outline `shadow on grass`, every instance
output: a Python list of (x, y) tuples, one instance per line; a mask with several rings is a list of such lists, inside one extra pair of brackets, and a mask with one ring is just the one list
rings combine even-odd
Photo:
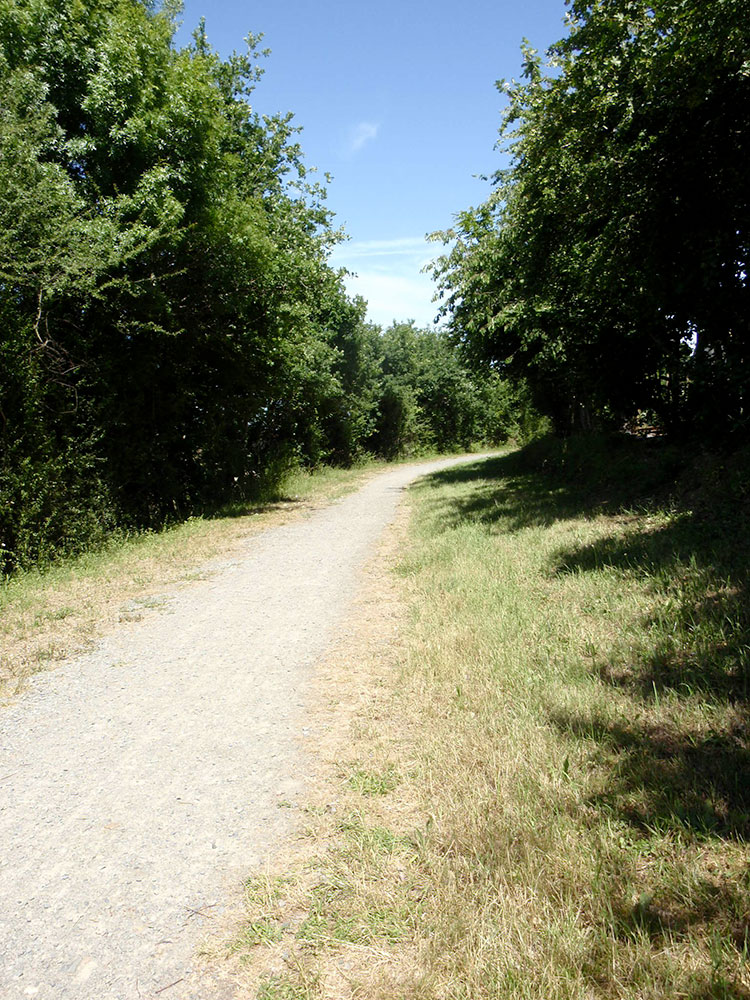
[(634, 577), (646, 582), (654, 597), (654, 611), (643, 624), (646, 638), (611, 656), (597, 667), (602, 680), (611, 685), (639, 692), (642, 700), (653, 701), (666, 691), (731, 703), (747, 703), (750, 692), (750, 601), (748, 591), (750, 552), (743, 525), (736, 512), (724, 512), (726, 520), (717, 524), (714, 519), (687, 511), (673, 512), (668, 523), (656, 529), (629, 531), (559, 554), (553, 572), (558, 575), (593, 573), (608, 568), (625, 579)]
[(489, 532), (512, 532), (580, 517), (640, 513), (614, 524), (610, 535), (589, 544), (556, 552), (549, 566), (550, 576), (607, 572), (620, 578), (622, 587), (635, 578), (653, 593), (652, 612), (634, 637), (626, 636), (592, 659), (591, 670), (601, 682), (632, 698), (633, 712), (618, 721), (558, 713), (550, 720), (560, 729), (597, 741), (607, 749), (611, 766), (609, 788), (598, 804), (640, 827), (735, 839), (750, 838), (750, 588), (750, 448), (723, 456), (698, 454), (656, 441), (593, 437), (565, 442), (546, 440), (499, 458), (441, 471), (429, 477), (423, 488), (470, 485), (474, 488), (427, 496), (440, 523), (447, 528), (469, 522), (485, 524)]
[(596, 741), (606, 750), (612, 773), (605, 791), (594, 797), (593, 804), (610, 814), (614, 813), (646, 833), (676, 831), (703, 837), (715, 836), (741, 840), (750, 839), (750, 751), (748, 747), (746, 718), (735, 710), (720, 731), (704, 733), (686, 725), (676, 725), (673, 718), (661, 722), (611, 720), (552, 710), (549, 720), (562, 731)]
[[(697, 878), (692, 887), (694, 898), (701, 900), (698, 907), (688, 907), (678, 895), (671, 898), (657, 898), (645, 891), (634, 905), (624, 900), (610, 901), (607, 923), (610, 931), (605, 947), (609, 948), (611, 938), (635, 941), (645, 935), (657, 950), (669, 949), (676, 940), (688, 939), (697, 931), (711, 928), (713, 949), (718, 952), (728, 948), (747, 956), (750, 931), (746, 910), (747, 899), (743, 888), (726, 881), (720, 884), (704, 878)], [(721, 974), (718, 954), (714, 959), (712, 968), (694, 968), (690, 984), (685, 984), (679, 994), (687, 1000), (750, 1000), (750, 991), (732, 975)], [(589, 955), (589, 963), (594, 976), (609, 956), (603, 954), (595, 947)]]
[(603, 438), (593, 436), (584, 440), (559, 441), (551, 438), (540, 440), (512, 453), (443, 470), (425, 478), (425, 484), (437, 488), (449, 485), (474, 484), (473, 490), (444, 504), (440, 517), (447, 529), (467, 520), (502, 524), (503, 531), (513, 531), (535, 526), (548, 526), (558, 521), (578, 516), (629, 511), (652, 503), (672, 487), (684, 464), (684, 457), (679, 450), (656, 440), (639, 441), (619, 436)]
[(255, 502), (243, 502), (230, 503), (211, 508), (205, 508), (200, 515), (207, 519), (216, 520), (227, 518), (240, 518), (274, 511), (288, 506), (293, 503), (293, 498), (280, 498), (275, 501)]
[[(614, 817), (632, 826), (639, 840), (700, 841), (708, 849), (750, 841), (750, 449), (723, 455), (696, 454), (658, 441), (592, 438), (564, 443), (546, 440), (508, 455), (437, 472), (421, 484), (439, 531), (479, 522), (490, 534), (550, 526), (567, 520), (607, 515), (617, 518), (604, 538), (555, 552), (546, 568), (550, 578), (604, 573), (624, 588), (634, 583), (652, 593), (651, 612), (632, 635), (615, 637), (611, 648), (593, 653), (589, 669), (596, 681), (619, 692), (613, 710), (547, 708), (549, 723), (562, 732), (592, 743), (602, 790), (586, 803), (603, 818)], [(745, 879), (734, 881), (719, 867), (695, 871), (688, 891), (662, 884), (656, 898), (616, 900), (617, 874), (609, 904), (613, 935), (622, 940), (645, 933), (658, 949), (671, 939), (698, 934), (745, 956), (750, 944), (750, 868)], [(742, 984), (722, 978), (717, 968), (698, 972), (685, 995), (692, 1000), (750, 1000), (750, 993)]]

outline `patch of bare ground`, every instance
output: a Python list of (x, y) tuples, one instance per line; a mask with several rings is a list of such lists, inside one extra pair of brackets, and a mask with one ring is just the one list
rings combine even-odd
[(420, 833), (431, 824), (411, 777), (410, 754), (419, 741), (419, 719), (407, 716), (398, 696), (407, 609), (392, 571), (405, 542), (409, 512), (404, 505), (363, 575), (364, 583), (337, 644), (318, 667), (309, 712), (308, 747), (317, 762), (296, 839), (283, 849), (263, 874), (247, 880), (242, 907), (206, 942), (202, 954), (207, 966), (235, 983), (235, 997), (274, 1000), (322, 997), (331, 1000), (396, 996), (402, 979), (412, 979), (422, 964), (413, 931), (427, 883), (420, 870)]

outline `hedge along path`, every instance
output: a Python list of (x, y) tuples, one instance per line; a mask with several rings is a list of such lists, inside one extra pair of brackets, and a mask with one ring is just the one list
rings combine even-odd
[(314, 665), (330, 646), (356, 592), (358, 575), (385, 527), (394, 517), (403, 489), (418, 476), (480, 455), (398, 467), (372, 479), (358, 492), (309, 515), (249, 539), (213, 578), (166, 596), (160, 613), (142, 621), (124, 623), (93, 651), (31, 680), (24, 696), (0, 712), (0, 995), (9, 1000), (83, 1000), (169, 996), (199, 1000), (221, 988), (202, 980), (192, 961), (196, 946), (251, 869), (262, 864), (292, 831), (294, 810), (283, 807), (301, 800), (312, 767), (299, 738), (315, 723), (304, 716)]

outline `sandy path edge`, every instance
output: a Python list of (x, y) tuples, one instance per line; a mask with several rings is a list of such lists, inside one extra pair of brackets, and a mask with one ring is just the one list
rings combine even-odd
[(481, 455), (394, 468), (375, 477), (356, 493), (289, 524), (271, 528), (247, 541), (213, 578), (172, 595), (164, 613), (144, 621), (123, 624), (93, 651), (33, 680), (24, 696), (0, 713), (0, 995), (9, 1000), (126, 1000), (166, 995), (188, 1000), (206, 995), (191, 973), (193, 952), (208, 919), (220, 913), (234, 886), (290, 833), (292, 810), (282, 807), (302, 797), (310, 764), (299, 743), (312, 666), (329, 646), (355, 595), (358, 575), (384, 528), (393, 519), (402, 491), (416, 477)]

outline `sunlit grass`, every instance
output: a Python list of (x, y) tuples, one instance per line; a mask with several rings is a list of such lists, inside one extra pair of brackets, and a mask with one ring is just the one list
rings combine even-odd
[(473, 997), (747, 997), (749, 987), (747, 957), (750, 886), (746, 838), (750, 830), (750, 803), (745, 654), (749, 621), (739, 522), (720, 547), (716, 522), (696, 522), (693, 511), (660, 498), (632, 507), (632, 484), (613, 481), (589, 504), (585, 492), (602, 486), (601, 468), (592, 468), (597, 480), (576, 482), (508, 458), (474, 474), (441, 473), (416, 489), (414, 545), (401, 567), (413, 611), (413, 631), (404, 676), (411, 711), (423, 714), (421, 772), (435, 819), (427, 844), (434, 891), (429, 896), (428, 966), (439, 969), (447, 995)]
[(504, 998), (747, 1000), (750, 914), (750, 749), (748, 741), (749, 549), (744, 520), (749, 498), (746, 457), (685, 456), (660, 444), (591, 441), (579, 445), (542, 444), (489, 462), (436, 474), (414, 488), (410, 539), (400, 539), (396, 584), (408, 613), (395, 646), (371, 641), (353, 654), (351, 698), (361, 685), (368, 694), (352, 723), (339, 774), (338, 801), (350, 816), (328, 826), (294, 904), (305, 909), (288, 941), (316, 977), (315, 996), (469, 1000)]

